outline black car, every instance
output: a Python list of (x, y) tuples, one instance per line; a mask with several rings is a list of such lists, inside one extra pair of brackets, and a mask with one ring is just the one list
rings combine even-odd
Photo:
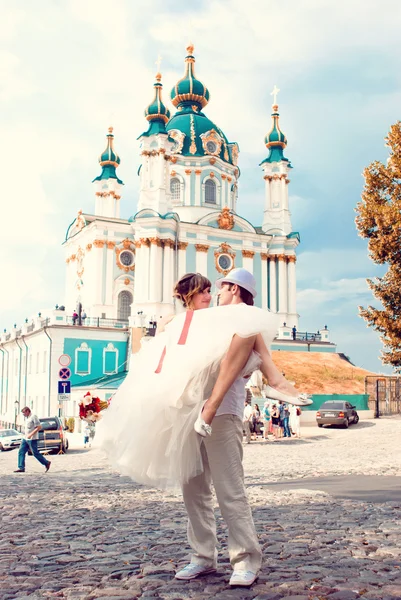
[(65, 453), (68, 449), (69, 443), (66, 434), (67, 428), (63, 427), (60, 417), (53, 417), (39, 418), (42, 428), (39, 432), (38, 448), (40, 452), (48, 451), (58, 453)]
[(339, 400), (340, 401), (328, 401), (323, 403), (316, 414), (316, 418), (318, 427), (323, 427), (323, 425), (341, 425), (346, 428), (352, 423), (356, 424), (360, 420), (355, 407), (348, 402)]

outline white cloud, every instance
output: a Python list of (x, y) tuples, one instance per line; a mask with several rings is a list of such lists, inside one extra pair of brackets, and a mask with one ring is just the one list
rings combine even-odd
[[(354, 158), (365, 150), (367, 130), (381, 140), (398, 109), (400, 92), (392, 75), (394, 57), (398, 51), (401, 4), (396, 0), (386, 0), (378, 14), (375, 0), (356, 0), (350, 4), (317, 0), (283, 4), (267, 0), (210, 0), (191, 6), (183, 0), (173, 3), (120, 0), (112, 5), (104, 0), (71, 0), (59, 3), (43, 0), (40, 11), (30, 0), (23, 0), (17, 5), (0, 1), (2, 17), (0, 36), (0, 110), (7, 124), (3, 126), (0, 160), (2, 167), (2, 215), (5, 223), (0, 240), (0, 256), (6, 261), (1, 275), (4, 286), (2, 307), (18, 306), (22, 278), (32, 298), (51, 281), (54, 294), (59, 294), (64, 282), (63, 263), (56, 277), (47, 265), (46, 252), (54, 254), (79, 206), (94, 209), (90, 180), (100, 171), (96, 161), (104, 146), (107, 126), (112, 122), (115, 128), (115, 143), (122, 160), (119, 172), (126, 184), (122, 203), (128, 215), (135, 212), (137, 181), (136, 173), (140, 160), (136, 138), (147, 126), (142, 112), (151, 99), (156, 56), (161, 52), (165, 102), (170, 90), (183, 73), (186, 46), (190, 36), (195, 45), (196, 71), (211, 91), (211, 101), (205, 113), (222, 128), (230, 140), (239, 142), (242, 175), (238, 213), (258, 224), (263, 220), (264, 184), (258, 164), (267, 154), (263, 139), (270, 128), (271, 89), (275, 83), (283, 90), (279, 96), (282, 126), (289, 139), (288, 156), (298, 171), (289, 191), (294, 229), (299, 230), (303, 241), (313, 238), (317, 227), (328, 235), (321, 252), (300, 252), (297, 267), (300, 312), (307, 321), (313, 305), (316, 311), (339, 311), (341, 305), (353, 315), (359, 300), (370, 293), (363, 279), (375, 272), (362, 247), (350, 239), (349, 248), (335, 247), (336, 232), (323, 216), (326, 210), (337, 208), (326, 204), (327, 182), (337, 178), (341, 185), (351, 172), (359, 181), (363, 160)], [(341, 68), (349, 68), (350, 57), (364, 59), (368, 51), (380, 57), (380, 66), (365, 62), (374, 85), (383, 78), (386, 67), (391, 71), (392, 88), (375, 85), (356, 94), (341, 77)], [(330, 86), (322, 78), (327, 65), (336, 64), (338, 81), (327, 76)], [(297, 177), (304, 177), (304, 190), (296, 188)], [(26, 247), (23, 263), (18, 251)], [(338, 211), (344, 206), (343, 198), (338, 199)]]

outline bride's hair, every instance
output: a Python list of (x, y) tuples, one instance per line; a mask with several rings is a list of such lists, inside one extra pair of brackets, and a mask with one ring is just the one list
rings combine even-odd
[(192, 309), (192, 299), (195, 294), (203, 292), (206, 289), (211, 287), (211, 281), (199, 273), (188, 273), (180, 278), (180, 280), (175, 284), (173, 295), (180, 300), (185, 308)]

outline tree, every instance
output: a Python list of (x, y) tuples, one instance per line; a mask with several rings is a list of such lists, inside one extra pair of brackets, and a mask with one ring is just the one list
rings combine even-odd
[(381, 302), (382, 308), (378, 309), (371, 306), (365, 308), (359, 307), (360, 316), (372, 327), (378, 331), (384, 346), (381, 359), (384, 364), (392, 365), (397, 371), (401, 371), (401, 121), (391, 126), (388, 136), (385, 139), (389, 152), (387, 166), (376, 160), (364, 170), (365, 184), (361, 199), (357, 206), (356, 226), (360, 236), (368, 239), (368, 246), (370, 257), (376, 264), (387, 265), (388, 269), (384, 276), (366, 280), (376, 298)]

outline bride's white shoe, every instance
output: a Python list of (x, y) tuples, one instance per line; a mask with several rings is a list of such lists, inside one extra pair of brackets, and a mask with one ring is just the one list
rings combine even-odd
[(212, 433), (212, 427), (206, 423), (202, 417), (203, 405), (202, 407), (199, 414), (197, 419), (194, 424), (194, 429), (200, 436), (205, 437), (210, 436)]
[(308, 394), (301, 393), (296, 396), (291, 396), (274, 388), (270, 386), (266, 386), (265, 391), (266, 397), (275, 400), (280, 401), (280, 400), (286, 403), (298, 406), (310, 406), (313, 402)]

